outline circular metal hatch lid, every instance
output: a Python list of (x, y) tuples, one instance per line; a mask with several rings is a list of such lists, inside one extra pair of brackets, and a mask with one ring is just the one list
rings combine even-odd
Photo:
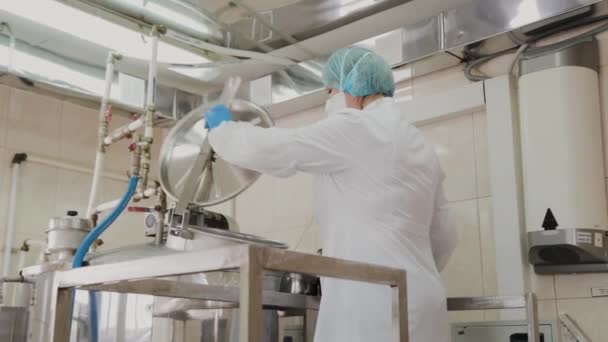
[[(195, 109), (178, 122), (165, 139), (161, 149), (159, 161), (161, 186), (168, 196), (175, 201), (179, 200), (185, 185), (186, 179), (194, 166), (202, 147), (206, 158), (211, 157), (211, 162), (200, 170), (192, 170), (197, 174), (195, 184), (196, 190), (190, 203), (202, 206), (212, 206), (231, 199), (249, 187), (260, 176), (258, 172), (244, 169), (228, 163), (208, 148), (207, 133), (203, 114), (209, 107)], [(235, 121), (244, 121), (251, 122), (261, 127), (270, 127), (274, 124), (266, 111), (253, 103), (242, 100), (234, 100), (230, 107)]]

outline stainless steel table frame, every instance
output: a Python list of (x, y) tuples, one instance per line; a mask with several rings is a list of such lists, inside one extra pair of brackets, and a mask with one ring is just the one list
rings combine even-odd
[[(252, 245), (239, 245), (204, 251), (187, 252), (178, 254), (82, 268), (65, 271), (57, 271), (42, 275), (36, 280), (34, 308), (31, 319), (30, 332), (33, 342), (67, 342), (70, 336), (71, 294), (73, 289), (147, 294), (157, 296), (198, 299), (223, 302), (230, 301), (240, 303), (239, 334), (241, 342), (262, 342), (262, 305), (317, 311), (319, 298), (264, 291), (262, 287), (263, 272), (267, 270), (299, 273), (386, 285), (393, 289), (392, 317), (395, 342), (408, 342), (407, 292), (406, 271), (402, 270), (314, 255)], [(161, 278), (223, 270), (240, 270), (240, 288), (230, 288), (197, 284), (181, 283)], [(307, 322), (309, 330), (313, 322)], [(316, 312), (307, 317), (314, 318)]]
[(448, 311), (490, 310), (497, 309), (526, 309), (528, 328), (528, 342), (540, 342), (539, 324), (537, 304), (537, 299), (535, 293), (529, 293), (524, 296), (504, 296), (482, 297), (474, 297), (448, 298)]

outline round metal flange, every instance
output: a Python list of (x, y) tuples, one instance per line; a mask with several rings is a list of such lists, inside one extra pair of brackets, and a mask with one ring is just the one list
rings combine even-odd
[[(186, 185), (186, 180), (191, 171), (197, 175), (194, 183), (190, 185), (195, 187), (194, 195), (190, 203), (200, 206), (212, 206), (231, 199), (249, 187), (260, 176), (258, 172), (244, 169), (228, 163), (215, 153), (207, 146), (208, 142), (207, 137), (208, 131), (205, 127), (205, 122), (203, 114), (209, 108), (199, 108), (190, 113), (178, 122), (165, 139), (161, 149), (159, 162), (160, 170), (160, 180), (162, 188), (171, 199), (178, 201)], [(270, 127), (274, 124), (266, 111), (260, 107), (250, 102), (242, 100), (234, 100), (230, 107), (234, 121), (247, 121), (261, 127)], [(211, 162), (206, 164), (201, 170), (192, 170), (200, 153), (205, 154), (205, 158), (210, 158)]]

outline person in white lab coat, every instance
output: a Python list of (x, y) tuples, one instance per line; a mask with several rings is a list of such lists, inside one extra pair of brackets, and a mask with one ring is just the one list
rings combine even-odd
[[(449, 342), (449, 330), (446, 303), (446, 293), (439, 274), (456, 246), (457, 234), (449, 219), (442, 183), (445, 177), (431, 143), (407, 120), (406, 115), (393, 99), (394, 83), (391, 69), (383, 59), (370, 50), (356, 47), (337, 51), (330, 58), (324, 69), (323, 78), (330, 97), (326, 105), (328, 117), (312, 125), (300, 128), (260, 128), (244, 122), (233, 122), (228, 107), (214, 106), (206, 115), (210, 143), (215, 152), (226, 161), (245, 168), (280, 177), (287, 177), (301, 171), (315, 176), (315, 215), (320, 225), (323, 254), (327, 256), (405, 269), (408, 277), (408, 303), (410, 342)], [(322, 281), (323, 293), (315, 338), (315, 342), (392, 342), (391, 293), (389, 287), (327, 278)]]

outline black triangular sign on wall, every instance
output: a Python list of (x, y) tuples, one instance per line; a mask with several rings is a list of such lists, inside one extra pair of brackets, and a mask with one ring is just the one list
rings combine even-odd
[(542, 226), (545, 230), (555, 230), (559, 225), (554, 216), (550, 208), (548, 208), (543, 221)]

